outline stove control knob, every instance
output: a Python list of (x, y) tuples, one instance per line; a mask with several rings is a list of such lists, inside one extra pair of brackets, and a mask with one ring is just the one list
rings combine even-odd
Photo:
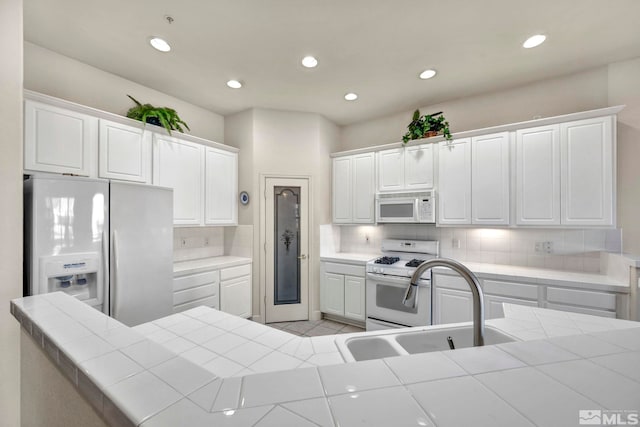
[(384, 269), (383, 268), (379, 268), (377, 272), (377, 273), (382, 274), (384, 273)]
[(407, 277), (411, 277), (413, 274), (412, 272), (408, 271), (406, 273)]

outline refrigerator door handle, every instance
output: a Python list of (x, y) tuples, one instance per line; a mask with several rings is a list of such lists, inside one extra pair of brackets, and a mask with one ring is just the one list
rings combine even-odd
[(102, 270), (103, 268), (102, 288), (103, 302), (102, 300), (103, 308), (103, 313), (110, 315), (110, 307), (109, 274), (108, 241), (108, 235), (105, 229), (102, 234)]
[(113, 258), (113, 275), (111, 284), (110, 288), (111, 298), (111, 314), (114, 318), (118, 316), (117, 312), (119, 307), (118, 300), (118, 288), (119, 282), (118, 277), (119, 269), (118, 246), (117, 231), (113, 230), (112, 238)]

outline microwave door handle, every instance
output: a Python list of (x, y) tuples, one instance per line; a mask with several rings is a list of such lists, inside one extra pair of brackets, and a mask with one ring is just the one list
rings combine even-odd
[(420, 216), (419, 212), (420, 206), (420, 199), (418, 198), (416, 198), (414, 202), (414, 221), (417, 222), (420, 220)]

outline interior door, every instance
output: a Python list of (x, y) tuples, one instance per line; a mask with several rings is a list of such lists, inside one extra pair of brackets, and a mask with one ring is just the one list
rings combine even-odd
[(308, 253), (309, 245), (308, 241), (309, 207), (308, 180), (303, 178), (266, 178), (266, 210), (265, 221), (266, 262), (265, 269), (266, 275), (265, 322), (273, 322), (307, 320), (309, 316), (308, 303), (309, 265)]

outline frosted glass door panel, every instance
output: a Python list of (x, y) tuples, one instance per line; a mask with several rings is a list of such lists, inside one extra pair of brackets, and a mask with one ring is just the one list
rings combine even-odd
[(300, 248), (299, 244), (300, 224), (300, 187), (274, 187), (275, 224), (274, 231), (275, 272), (274, 305), (291, 304), (297, 304), (301, 302), (300, 287)]

